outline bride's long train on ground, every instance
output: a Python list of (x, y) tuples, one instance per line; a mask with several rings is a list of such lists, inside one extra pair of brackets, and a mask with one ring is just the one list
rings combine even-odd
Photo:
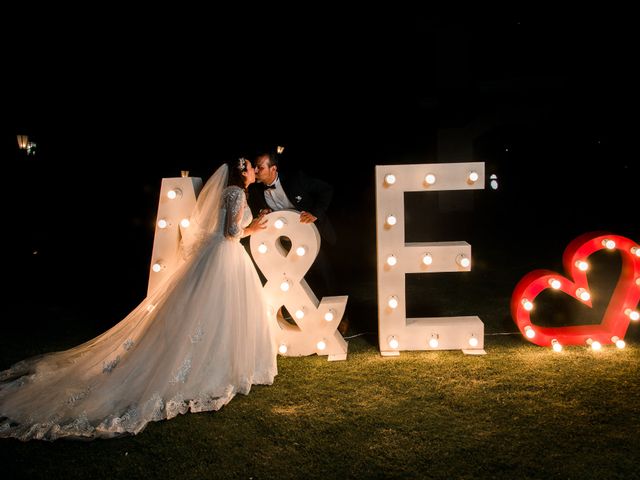
[[(25, 360), (0, 373), (0, 438), (13, 437), (21, 440), (70, 438), (77, 439), (109, 438), (141, 432), (149, 422), (172, 418), (181, 413), (217, 410), (228, 403), (237, 393), (247, 394), (253, 384), (271, 384), (277, 372), (276, 351), (261, 283), (250, 258), (238, 240), (225, 238), (221, 225), (177, 271), (116, 325), (96, 338), (74, 348)], [(244, 215), (243, 226), (251, 218)]]

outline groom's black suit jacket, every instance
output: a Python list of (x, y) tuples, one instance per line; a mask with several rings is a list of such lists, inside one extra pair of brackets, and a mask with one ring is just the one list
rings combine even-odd
[[(336, 236), (335, 231), (328, 218), (327, 213), (333, 194), (333, 187), (324, 181), (307, 175), (301, 171), (287, 172), (279, 173), (279, 180), (286, 195), (296, 210), (309, 212), (317, 218), (315, 224), (323, 240), (332, 245), (336, 244)], [(264, 194), (265, 185), (261, 183), (250, 184), (248, 202), (254, 216), (257, 216), (260, 210), (270, 208), (266, 202)]]

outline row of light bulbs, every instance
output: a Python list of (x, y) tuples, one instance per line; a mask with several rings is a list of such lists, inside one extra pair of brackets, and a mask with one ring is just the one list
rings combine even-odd
[[(157, 224), (158, 228), (162, 229), (166, 229), (172, 225), (169, 221), (163, 218), (162, 218), (158, 220)], [(189, 218), (183, 218), (179, 223), (183, 228), (187, 228), (190, 226), (190, 222)]]
[[(326, 349), (327, 345), (326, 340), (323, 338), (316, 343), (316, 347), (319, 351), (323, 351)], [(287, 353), (288, 349), (288, 345), (285, 343), (281, 343), (278, 348), (279, 353), (283, 355)]]
[[(470, 265), (470, 260), (465, 254), (461, 253), (457, 255), (455, 260), (458, 265), (464, 268), (468, 268)], [(427, 266), (431, 265), (433, 262), (433, 258), (430, 252), (425, 252), (422, 257), (422, 263)], [(397, 264), (397, 258), (394, 254), (387, 255), (386, 264), (392, 267)]]
[[(579, 270), (584, 272), (588, 270), (590, 266), (587, 261), (582, 259), (575, 260), (575, 265)], [(601, 243), (604, 247), (610, 250), (614, 250), (616, 247), (616, 243), (614, 240), (604, 238)], [(640, 258), (640, 247), (636, 246), (630, 247), (630, 253), (635, 256)]]
[[(396, 335), (392, 335), (387, 338), (387, 343), (390, 348), (395, 350), (400, 347), (399, 337)], [(440, 336), (438, 333), (432, 333), (428, 340), (428, 344), (430, 348), (438, 348), (440, 344), (439, 342)], [(473, 333), (467, 339), (469, 346), (473, 347), (477, 347), (479, 343), (478, 337)]]
[[(601, 343), (590, 338), (588, 338), (585, 343), (589, 347), (595, 351), (599, 351), (603, 348)], [(619, 349), (624, 349), (626, 345), (625, 341), (616, 336), (611, 336), (611, 342)], [(552, 349), (557, 352), (561, 352), (563, 350), (563, 346), (559, 342), (557, 339), (552, 339), (551, 344)], [(535, 334), (530, 336), (527, 330), (527, 336), (532, 339)], [(532, 330), (531, 327), (525, 327), (525, 330), (529, 329)]]
[[(428, 186), (433, 185), (437, 182), (437, 176), (433, 173), (430, 172), (424, 175), (424, 184)], [(480, 177), (477, 171), (469, 171), (467, 174), (466, 181), (469, 183), (474, 183), (479, 180)], [(397, 180), (396, 176), (393, 174), (387, 174), (384, 178), (386, 185), (390, 186), (395, 184)]]
[[(307, 249), (308, 250), (306, 246), (303, 245), (301, 246), (296, 247), (295, 251), (298, 256), (303, 256), (307, 253)], [(265, 254), (268, 252), (268, 248), (266, 244), (263, 242), (257, 247), (258, 252), (261, 254)]]

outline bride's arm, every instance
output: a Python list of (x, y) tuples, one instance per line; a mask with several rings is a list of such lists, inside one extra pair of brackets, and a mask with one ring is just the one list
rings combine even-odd
[(241, 226), (242, 219), (244, 214), (245, 203), (244, 199), (245, 195), (241, 189), (234, 188), (226, 193), (225, 200), (225, 204), (226, 212), (225, 219), (224, 236), (229, 239), (236, 238), (242, 238), (244, 236), (244, 230)]

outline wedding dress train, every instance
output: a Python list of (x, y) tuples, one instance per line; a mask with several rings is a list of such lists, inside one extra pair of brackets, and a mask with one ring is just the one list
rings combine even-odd
[(251, 218), (243, 189), (231, 186), (219, 192), (226, 183), (226, 172), (219, 172), (218, 185), (205, 185), (210, 203), (204, 207), (199, 199), (201, 222), (210, 221), (210, 226), (202, 229), (191, 247), (192, 253), (178, 271), (152, 293), (119, 323), (99, 336), (72, 349), (25, 360), (0, 373), (0, 437), (53, 440), (64, 437), (78, 439), (108, 438), (141, 432), (148, 422), (172, 418), (181, 413), (217, 410), (226, 404), (238, 393), (247, 394), (253, 384), (271, 384), (277, 372), (276, 351), (261, 284), (252, 262), (239, 240), (242, 227), (250, 224)]

